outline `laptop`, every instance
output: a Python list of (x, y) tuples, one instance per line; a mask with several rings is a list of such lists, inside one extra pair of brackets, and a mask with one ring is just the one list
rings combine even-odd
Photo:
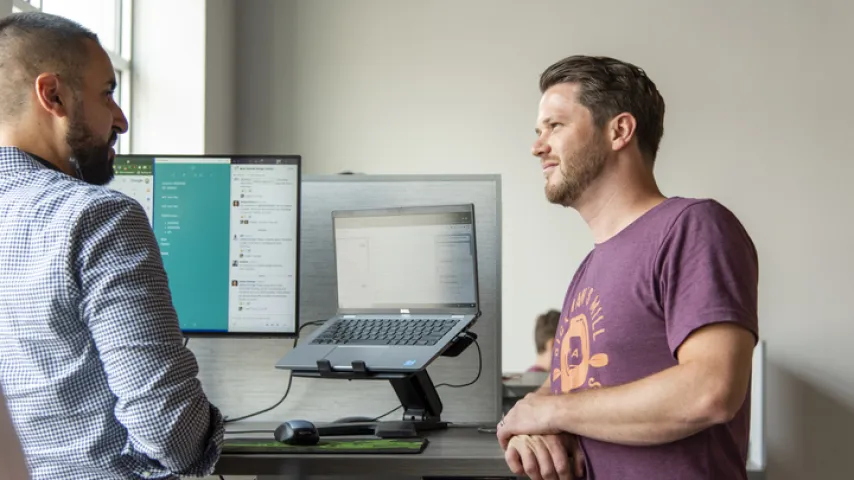
[(338, 299), (337, 313), (307, 337), (299, 339), (298, 345), (276, 364), (277, 368), (308, 372), (319, 370), (318, 360), (326, 368), (343, 372), (365, 369), (379, 373), (404, 373), (421, 371), (443, 352), (457, 336), (471, 327), (480, 316), (474, 204), (427, 206), (332, 211), (332, 220)]

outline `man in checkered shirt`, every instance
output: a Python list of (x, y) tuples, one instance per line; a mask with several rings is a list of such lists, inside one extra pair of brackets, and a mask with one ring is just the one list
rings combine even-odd
[(197, 379), (198, 367), (193, 354), (182, 345), (182, 337), (156, 242), (142, 207), (131, 199), (104, 186), (111, 180), (116, 136), (128, 130), (127, 120), (112, 96), (116, 83), (112, 64), (94, 34), (65, 19), (41, 13), (25, 13), (0, 18), (0, 330), (0, 379), (33, 479), (94, 479), (172, 478), (209, 475), (222, 450), (223, 422), (220, 412), (209, 403)]

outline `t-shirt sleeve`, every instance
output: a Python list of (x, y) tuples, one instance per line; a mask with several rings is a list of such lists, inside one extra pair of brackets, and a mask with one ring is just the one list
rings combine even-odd
[(758, 256), (753, 242), (735, 215), (717, 202), (709, 200), (690, 205), (681, 213), (665, 236), (659, 255), (659, 285), (669, 347), (674, 358), (679, 347), (691, 333), (704, 326), (724, 322), (736, 323), (749, 330), (758, 340)]

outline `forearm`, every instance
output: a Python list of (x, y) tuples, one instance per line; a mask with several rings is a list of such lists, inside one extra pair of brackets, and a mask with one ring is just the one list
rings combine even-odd
[(532, 393), (534, 393), (538, 395), (547, 395), (551, 394), (551, 390), (550, 381), (551, 380), (547, 379), (546, 380), (539, 388)]
[(678, 365), (641, 380), (620, 386), (587, 390), (553, 397), (553, 426), (559, 430), (598, 440), (625, 445), (653, 445), (671, 442), (690, 436), (709, 427), (729, 420), (731, 414), (728, 408), (719, 401), (721, 397), (707, 379), (715, 376), (694, 365)]

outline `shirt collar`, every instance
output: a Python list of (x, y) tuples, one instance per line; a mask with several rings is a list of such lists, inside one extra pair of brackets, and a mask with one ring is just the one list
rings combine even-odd
[(56, 171), (62, 171), (58, 167), (45, 159), (35, 154), (28, 152), (22, 150), (22, 152), (28, 155), (41, 164), (47, 168)]
[[(40, 156), (27, 152), (16, 147), (0, 147), (0, 174), (4, 174), (28, 170), (36, 170), (44, 168), (63, 173), (58, 167)], [(76, 162), (71, 161), (75, 171), (75, 175), (70, 176), (81, 180), (82, 176), (79, 167)]]

